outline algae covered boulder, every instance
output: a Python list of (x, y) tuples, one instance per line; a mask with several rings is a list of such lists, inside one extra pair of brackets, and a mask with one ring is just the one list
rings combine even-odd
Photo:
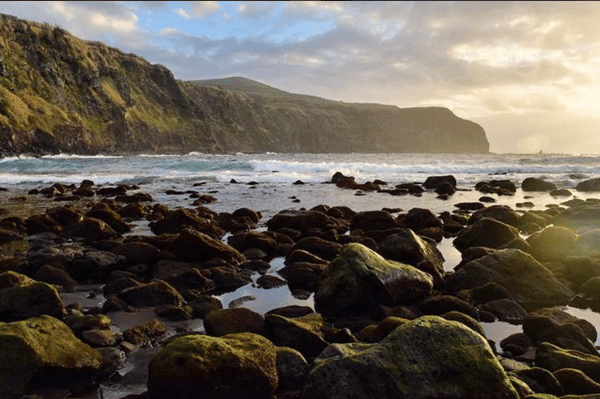
[(67, 325), (57, 319), (46, 315), (12, 323), (0, 323), (0, 397), (6, 399), (19, 398), (34, 386), (43, 386), (49, 382), (52, 386), (61, 385), (65, 386), (87, 384), (93, 382), (102, 365), (102, 357), (100, 353), (78, 339)]
[(512, 298), (527, 310), (558, 305), (566, 305), (575, 294), (566, 287), (545, 267), (530, 255), (516, 249), (502, 249), (477, 259), (468, 262), (446, 280), (447, 286), (456, 292), (465, 289), (471, 289), (483, 286), (489, 283), (496, 283), (511, 292)]
[(430, 294), (433, 286), (433, 281), (431, 276), (411, 266), (388, 260), (361, 244), (353, 243), (344, 246), (339, 255), (321, 275), (317, 283), (317, 289), (315, 293), (315, 304), (317, 311), (328, 316), (340, 316), (372, 312), (372, 308), (380, 304), (390, 305), (399, 304), (410, 304), (418, 302)]
[(449, 321), (437, 316), (425, 316), (398, 327), (378, 344), (374, 344), (366, 349), (362, 345), (358, 350), (336, 351), (331, 358), (320, 357), (312, 364), (301, 399), (333, 399), (408, 398), (412, 399), (439, 398), (494, 398), (517, 399), (518, 395), (485, 339), (459, 322)]
[[(65, 319), (66, 313), (57, 290), (51, 285), (33, 280), (14, 272), (5, 272), (0, 275), (0, 281), (4, 281), (7, 288), (0, 289), (0, 321), (7, 322), (21, 320), (46, 314), (61, 319)], [(14, 282), (9, 285), (9, 281)]]
[(240, 333), (217, 337), (202, 335), (190, 335), (178, 338), (166, 345), (149, 363), (148, 392), (151, 399), (189, 399), (193, 398), (214, 399), (236, 398), (241, 399), (270, 399), (278, 385), (276, 354), (275, 346), (268, 340), (260, 335), (249, 333)]

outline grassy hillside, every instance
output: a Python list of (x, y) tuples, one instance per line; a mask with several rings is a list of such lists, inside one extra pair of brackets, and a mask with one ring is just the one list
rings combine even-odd
[(288, 152), (375, 152), (383, 151), (456, 152), (487, 152), (488, 146), (484, 131), (478, 125), (458, 118), (449, 111), (441, 108), (409, 109), (373, 104), (350, 104), (286, 92), (261, 83), (238, 77), (205, 81), (184, 82), (176, 80), (166, 67), (151, 64), (139, 56), (127, 54), (98, 42), (82, 41), (59, 27), (31, 22), (0, 14), (0, 155), (27, 153), (142, 153), (267, 151)]

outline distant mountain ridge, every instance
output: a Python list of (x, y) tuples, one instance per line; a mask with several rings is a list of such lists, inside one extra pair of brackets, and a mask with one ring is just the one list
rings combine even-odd
[(82, 41), (59, 27), (22, 20), (12, 16), (0, 14), (0, 156), (29, 153), (38, 155), (62, 153), (87, 154), (185, 153), (193, 151), (212, 153), (251, 152), (411, 152), (484, 153), (489, 151), (489, 145), (483, 129), (475, 123), (459, 118), (446, 108), (399, 108), (389, 105), (344, 103), (313, 96), (290, 93), (241, 77), (196, 81), (180, 81), (164, 66), (152, 64), (133, 54), (127, 54), (98, 42)]

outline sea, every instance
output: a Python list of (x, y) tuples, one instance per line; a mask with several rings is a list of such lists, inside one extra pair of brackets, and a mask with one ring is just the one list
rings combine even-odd
[[(280, 211), (290, 209), (309, 209), (318, 205), (347, 206), (356, 211), (389, 209), (395, 212), (404, 212), (416, 207), (430, 209), (434, 212), (455, 211), (457, 203), (477, 201), (483, 195), (473, 187), (480, 181), (511, 180), (518, 188), (514, 196), (491, 195), (499, 205), (507, 205), (517, 210), (542, 210), (574, 198), (596, 198), (599, 194), (578, 192), (575, 188), (580, 181), (600, 176), (600, 155), (536, 154), (368, 154), (359, 153), (339, 154), (282, 154), (278, 153), (217, 155), (192, 152), (186, 155), (86, 156), (64, 154), (38, 157), (21, 156), (0, 159), (0, 188), (7, 189), (0, 192), (0, 207), (11, 213), (24, 215), (40, 212), (53, 205), (41, 196), (28, 195), (29, 190), (42, 188), (58, 183), (79, 185), (83, 180), (92, 180), (96, 186), (133, 185), (153, 196), (154, 201), (171, 207), (194, 207), (190, 193), (209, 194), (217, 200), (205, 206), (217, 212), (231, 212), (243, 207), (262, 212), (262, 230), (267, 220)], [(440, 199), (434, 192), (427, 191), (420, 196), (393, 196), (384, 192), (366, 192), (339, 188), (329, 182), (336, 171), (352, 177), (359, 183), (376, 180), (388, 183), (382, 188), (390, 188), (403, 183), (422, 183), (430, 176), (454, 175), (459, 190), (447, 200)], [(220, 297), (225, 307), (243, 306), (263, 314), (276, 307), (294, 304), (313, 306), (311, 294), (291, 292), (286, 286), (268, 291), (252, 284)], [(521, 191), (521, 182), (528, 177), (538, 177), (573, 192), (569, 197), (553, 197), (547, 193)], [(499, 322), (484, 326), (489, 338), (498, 341), (511, 333), (521, 331), (521, 327)], [(444, 256), (446, 270), (451, 271), (462, 259), (452, 244), (452, 239), (445, 239), (438, 245)], [(572, 314), (587, 319), (600, 328), (600, 315), (588, 310), (568, 308)], [(275, 258), (268, 273), (276, 274), (283, 266), (283, 258)], [(140, 222), (130, 234), (150, 234), (146, 224)]]

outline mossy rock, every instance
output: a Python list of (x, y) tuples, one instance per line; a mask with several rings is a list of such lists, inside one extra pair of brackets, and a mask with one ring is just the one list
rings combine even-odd
[(86, 383), (91, 383), (102, 366), (102, 357), (100, 353), (78, 339), (65, 323), (55, 318), (45, 315), (11, 323), (0, 323), (0, 397), (6, 399), (19, 398), (27, 392), (32, 386), (43, 385), (47, 381), (51, 382), (53, 386)]
[(151, 399), (165, 399), (169, 398), (188, 399), (196, 398), (209, 399), (270, 399), (278, 385), (275, 346), (268, 340), (260, 335), (249, 333), (240, 333), (217, 337), (202, 335), (189, 335), (175, 339), (163, 348), (149, 363), (148, 391)]
[(317, 289), (315, 293), (315, 304), (317, 311), (329, 317), (341, 316), (369, 312), (379, 304), (390, 305), (415, 303), (430, 295), (433, 285), (433, 280), (430, 275), (419, 270), (412, 266), (385, 259), (374, 251), (361, 244), (352, 243), (344, 246), (339, 255), (321, 275), (317, 283)]
[(301, 397), (305, 399), (333, 399), (408, 398), (414, 399), (437, 398), (491, 398), (515, 399), (519, 397), (499, 362), (485, 339), (460, 323), (446, 320), (437, 316), (425, 316), (400, 326), (378, 344), (374, 344), (369, 348), (352, 354), (316, 361), (310, 371)]
[(66, 313), (62, 301), (56, 289), (51, 285), (41, 282), (25, 280), (24, 285), (20, 285), (0, 290), (0, 321), (10, 322), (43, 315), (49, 315), (61, 319), (65, 319)]

